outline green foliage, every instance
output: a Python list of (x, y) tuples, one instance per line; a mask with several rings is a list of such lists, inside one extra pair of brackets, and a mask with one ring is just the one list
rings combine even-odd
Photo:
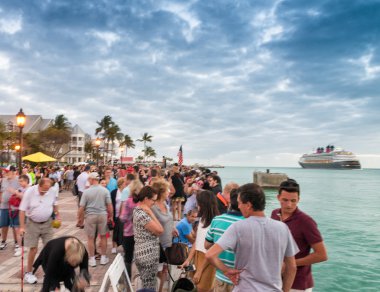
[[(143, 145), (144, 147), (142, 151), (144, 154), (144, 161), (146, 157), (150, 157), (146, 155), (147, 151), (147, 148), (146, 143), (151, 142), (152, 142), (152, 140), (153, 136), (149, 135), (146, 131), (146, 133), (144, 133), (141, 139), (137, 139), (138, 142), (143, 142)], [(155, 154), (154, 156), (154, 158), (156, 154), (154, 153)]]
[(66, 131), (71, 131), (71, 124), (66, 117), (62, 114), (56, 116), (54, 121), (51, 127), (52, 128), (59, 130)]
[(84, 152), (90, 154), (92, 153), (95, 147), (93, 145), (91, 141), (86, 141), (84, 147)]
[[(120, 127), (113, 120), (111, 116), (107, 115), (100, 120), (96, 122), (98, 126), (95, 131), (95, 135), (100, 135), (104, 140), (106, 161), (109, 152), (113, 153), (114, 143), (117, 139), (120, 143), (120, 146), (124, 146), (127, 148), (134, 148), (135, 145), (129, 135), (124, 135), (121, 131)], [(111, 152), (109, 149), (110, 145), (111, 143)]]
[(144, 151), (143, 151), (146, 158), (155, 157), (156, 157), (156, 153), (154, 149), (152, 147), (148, 146), (149, 147), (146, 147)]
[(63, 145), (69, 143), (71, 138), (71, 134), (69, 131), (62, 129), (58, 129), (54, 127), (50, 127), (45, 130), (40, 132), (39, 131), (38, 137), (40, 144), (41, 149), (43, 149), (43, 152), (55, 158), (58, 158), (59, 152)]

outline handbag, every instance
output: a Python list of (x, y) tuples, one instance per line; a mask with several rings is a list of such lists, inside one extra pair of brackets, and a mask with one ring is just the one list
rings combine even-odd
[(173, 265), (181, 265), (184, 263), (188, 256), (188, 248), (187, 244), (183, 243), (179, 241), (179, 242), (172, 243), (172, 246), (165, 249), (165, 253), (167, 260), (168, 264)]
[(195, 286), (191, 280), (187, 278), (181, 278), (181, 277), (176, 281), (174, 282), (172, 287), (171, 292), (182, 292), (189, 291), (193, 292), (197, 291)]

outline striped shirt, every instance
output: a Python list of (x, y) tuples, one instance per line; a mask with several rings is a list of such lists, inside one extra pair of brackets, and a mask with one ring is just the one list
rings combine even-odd
[[(215, 217), (212, 221), (208, 232), (206, 236), (206, 241), (213, 243), (217, 242), (218, 240), (229, 227), (234, 223), (243, 219), (245, 219), (240, 212), (234, 211), (229, 211), (222, 215)], [(219, 255), (219, 259), (228, 267), (233, 268), (235, 267), (235, 255), (233, 251), (229, 250), (225, 250)], [(220, 270), (216, 270), (216, 278), (219, 280), (227, 283), (233, 285), (233, 284)]]

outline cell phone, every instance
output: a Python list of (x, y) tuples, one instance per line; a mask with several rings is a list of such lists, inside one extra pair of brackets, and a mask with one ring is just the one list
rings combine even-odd
[(196, 269), (194, 265), (190, 265), (186, 267), (183, 269), (187, 272), (192, 272), (196, 271)]

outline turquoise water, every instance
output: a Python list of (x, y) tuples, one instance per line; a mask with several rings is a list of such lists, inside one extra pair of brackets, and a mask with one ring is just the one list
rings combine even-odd
[[(380, 169), (350, 170), (313, 170), (297, 168), (271, 168), (271, 172), (277, 172), (286, 173), (289, 177), (297, 180), (301, 187), (301, 200), (299, 204), (299, 208), (313, 217), (318, 224), (326, 245), (329, 258), (327, 262), (312, 265), (315, 284), (314, 292), (331, 291), (380, 291)], [(255, 170), (265, 171), (265, 168), (244, 167), (227, 167), (223, 169), (216, 169), (221, 177), (223, 184), (232, 181), (242, 184), (253, 181), (253, 174)], [(266, 191), (267, 199), (266, 214), (270, 216), (271, 211), (279, 206), (276, 196), (276, 191)]]

